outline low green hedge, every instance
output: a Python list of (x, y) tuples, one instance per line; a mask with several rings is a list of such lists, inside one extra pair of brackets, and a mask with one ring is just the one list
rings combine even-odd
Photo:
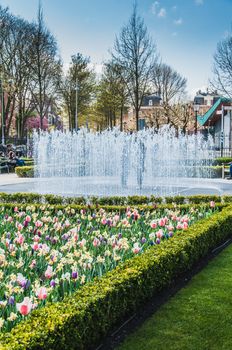
[(87, 206), (87, 204), (99, 206), (112, 206), (147, 205), (151, 206), (163, 204), (167, 203), (168, 204), (174, 203), (178, 204), (199, 203), (206, 203), (211, 201), (220, 202), (232, 202), (232, 196), (203, 195), (183, 196), (176, 196), (164, 197), (166, 198), (152, 196), (148, 197), (144, 196), (138, 196), (122, 197), (118, 196), (106, 197), (96, 197), (86, 198), (82, 196), (80, 197), (65, 197), (54, 195), (48, 194), (44, 195), (35, 193), (15, 193), (11, 194), (0, 192), (0, 202), (12, 202), (29, 203), (27, 204), (35, 203), (71, 205), (82, 205)]
[(26, 177), (26, 178), (30, 177), (34, 177), (34, 166), (19, 166), (21, 167), (17, 167), (16, 166), (15, 171), (18, 177)]
[(33, 311), (30, 317), (18, 325), (9, 333), (0, 335), (0, 350), (55, 350), (59, 349), (68, 350), (78, 349), (83, 350), (95, 345), (123, 318), (136, 311), (140, 305), (157, 293), (170, 285), (174, 280), (184, 272), (188, 270), (211, 250), (223, 242), (231, 235), (232, 219), (232, 208), (228, 207), (213, 215), (209, 220), (205, 219), (199, 222), (184, 232), (178, 232), (172, 239), (165, 242), (161, 245), (152, 247), (142, 254), (131, 259), (121, 264), (114, 270), (84, 286), (71, 297), (67, 297), (61, 302), (49, 304), (38, 310)]
[(217, 165), (222, 165), (223, 163), (227, 163), (232, 162), (232, 158), (230, 157), (219, 157), (221, 158), (217, 158), (214, 160), (214, 164)]
[[(107, 212), (112, 212), (123, 213), (127, 210), (127, 206), (105, 205), (100, 206), (96, 205), (82, 205), (74, 204), (70, 205), (58, 204), (51, 204), (31, 203), (29, 204), (25, 202), (18, 203), (14, 203), (10, 202), (8, 203), (0, 203), (0, 210), (4, 210), (6, 208), (12, 208), (13, 211), (15, 207), (21, 210), (25, 210), (29, 207), (34, 207), (36, 211), (38, 209), (44, 210), (48, 209), (52, 212), (57, 212), (61, 210), (65, 210), (68, 216), (70, 212), (72, 216), (71, 210), (74, 210), (76, 212), (80, 212), (81, 210), (85, 210), (90, 213), (91, 213), (99, 209), (103, 209)], [(199, 204), (179, 204), (177, 209), (188, 212), (190, 208), (196, 208), (204, 206), (209, 207), (208, 203), (203, 203)], [(155, 210), (154, 206), (150, 205), (136, 205), (136, 209), (137, 209), (141, 212), (149, 211), (153, 211)], [(160, 210), (166, 211), (166, 209), (173, 209), (178, 206), (174, 203), (170, 204), (163, 204), (159, 205), (157, 209)], [(223, 208), (229, 205), (228, 203), (216, 203), (217, 208), (221, 210)]]

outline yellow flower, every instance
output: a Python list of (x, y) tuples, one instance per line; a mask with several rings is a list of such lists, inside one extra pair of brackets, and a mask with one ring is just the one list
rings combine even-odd
[(17, 314), (16, 314), (12, 312), (11, 312), (9, 317), (6, 319), (9, 321), (13, 321), (17, 319)]

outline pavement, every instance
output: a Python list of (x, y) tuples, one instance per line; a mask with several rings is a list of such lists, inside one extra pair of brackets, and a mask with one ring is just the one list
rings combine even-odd
[[(222, 179), (197, 179), (197, 181), (190, 179), (184, 179), (183, 177), (183, 181), (180, 181), (182, 187), (178, 186), (176, 194), (187, 195), (201, 194), (232, 195), (232, 180)], [(38, 179), (32, 178), (19, 178), (15, 173), (9, 174), (0, 174), (0, 192), (12, 193), (19, 192), (38, 192), (39, 184)], [(147, 187), (143, 187), (144, 194), (148, 195), (152, 193), (151, 188)], [(72, 195), (85, 195), (90, 193), (72, 193)], [(51, 186), (55, 180), (49, 179)], [(42, 181), (46, 181), (48, 179), (41, 179)], [(52, 186), (48, 188), (50, 188), (52, 193)], [(63, 187), (61, 185), (60, 189)], [(61, 181), (61, 178), (58, 179)], [(70, 193), (66, 195), (70, 195)]]

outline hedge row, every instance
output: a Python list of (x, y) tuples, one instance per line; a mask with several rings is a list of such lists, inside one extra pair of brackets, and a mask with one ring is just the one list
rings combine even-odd
[[(44, 204), (34, 203), (30, 204), (22, 203), (24, 204), (18, 203), (0, 203), (0, 210), (11, 209), (14, 211), (16, 206), (20, 210), (27, 210), (28, 206), (32, 211), (34, 207), (35, 212), (38, 209), (43, 210), (47, 209), (53, 213), (56, 213), (61, 210), (65, 210), (68, 216), (69, 214), (73, 215), (75, 212), (79, 212), (82, 210), (86, 210), (86, 212), (91, 213), (99, 209), (99, 208), (103, 209), (107, 212), (112, 212), (123, 213), (127, 210), (126, 206), (113, 205), (111, 206), (106, 205), (102, 206), (94, 205), (78, 205), (74, 204), (74, 205), (52, 204)], [(198, 208), (204, 206), (209, 207), (209, 203), (202, 203), (198, 204), (179, 204), (177, 209), (188, 212), (190, 208)], [(150, 211), (154, 211), (156, 208), (156, 206), (148, 205), (136, 205), (136, 209), (137, 209), (141, 212)], [(172, 209), (176, 208), (176, 204), (161, 204), (157, 207), (159, 211), (168, 209)], [(225, 203), (216, 203), (216, 207), (220, 210), (229, 205)]]
[(0, 202), (29, 203), (27, 204), (36, 203), (52, 204), (75, 205), (89, 205), (111, 206), (115, 206), (141, 205), (168, 204), (172, 203), (181, 204), (193, 204), (206, 203), (211, 201), (220, 202), (226, 202), (224, 203), (232, 202), (232, 196), (225, 196), (221, 197), (216, 195), (208, 195), (180, 196), (173, 196), (162, 198), (163, 197), (147, 196), (131, 196), (125, 197), (121, 196), (101, 197), (92, 197), (88, 198), (82, 197), (65, 197), (54, 195), (49, 194), (45, 195), (34, 193), (17, 193), (9, 194), (4, 192), (0, 192)]
[(179, 232), (171, 239), (158, 246), (153, 246), (144, 253), (125, 262), (101, 278), (97, 278), (91, 283), (84, 286), (71, 297), (67, 297), (61, 302), (49, 304), (38, 310), (33, 311), (30, 317), (15, 327), (11, 332), (0, 336), (0, 350), (7, 350), (55, 350), (59, 349), (68, 350), (87, 349), (95, 345), (119, 322), (131, 313), (136, 311), (139, 306), (158, 292), (166, 288), (181, 274), (192, 267), (196, 262), (219, 244), (223, 242), (231, 235), (232, 219), (232, 208), (228, 207), (213, 215), (209, 220), (205, 219), (199, 222), (184, 232)]
[(15, 169), (15, 173), (16, 173), (18, 177), (29, 178), (34, 177), (34, 166), (30, 165), (31, 166), (24, 166), (16, 167)]
[(230, 157), (219, 157), (221, 158), (217, 158), (214, 160), (214, 164), (217, 165), (221, 165), (227, 163), (232, 162), (232, 158)]

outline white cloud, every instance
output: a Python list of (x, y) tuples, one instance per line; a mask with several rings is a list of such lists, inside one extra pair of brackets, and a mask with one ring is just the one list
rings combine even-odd
[(175, 11), (177, 10), (177, 6), (176, 5), (172, 7), (172, 10)]
[(159, 17), (163, 18), (166, 17), (166, 9), (165, 8), (161, 8), (158, 14), (158, 18)]
[(174, 24), (177, 25), (181, 25), (183, 22), (182, 18), (178, 18), (180, 19), (174, 20)]
[(205, 0), (195, 0), (196, 5), (203, 5), (204, 1)]
[(156, 15), (158, 11), (159, 7), (160, 6), (159, 1), (156, 1), (152, 4), (151, 9), (152, 14)]

